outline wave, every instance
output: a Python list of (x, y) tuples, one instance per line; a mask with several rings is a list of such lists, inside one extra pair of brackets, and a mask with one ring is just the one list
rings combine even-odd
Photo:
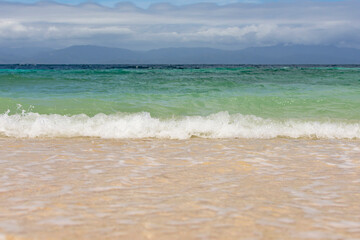
[(0, 135), (10, 137), (22, 138), (53, 137), (94, 137), (120, 139), (125, 138), (154, 138), (177, 139), (187, 139), (192, 137), (211, 138), (244, 138), (267, 139), (280, 137), (297, 138), (304, 138), (345, 139), (360, 139), (360, 122), (328, 121), (313, 121), (293, 119), (283, 120), (266, 119), (251, 115), (234, 114), (230, 114), (226, 112), (221, 112), (207, 116), (189, 116), (166, 119), (162, 119), (151, 117), (150, 113), (145, 112), (130, 114), (121, 113), (108, 115), (102, 114), (98, 114), (92, 117), (82, 114), (70, 116), (54, 114), (42, 114), (30, 112), (18, 114), (10, 115), (9, 111), (0, 115)]

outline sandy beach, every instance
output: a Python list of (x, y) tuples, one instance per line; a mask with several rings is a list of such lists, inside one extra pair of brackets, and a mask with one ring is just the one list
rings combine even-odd
[(360, 0), (135, 0), (0, 0), (0, 240), (310, 240), (360, 240)]
[(143, 139), (139, 140), (105, 140), (93, 138), (78, 138), (30, 139), (0, 138), (0, 239), (202, 239), (360, 239), (360, 142), (356, 140), (318, 140), (278, 138), (269, 140), (253, 139), (205, 139), (195, 138), (184, 140)]

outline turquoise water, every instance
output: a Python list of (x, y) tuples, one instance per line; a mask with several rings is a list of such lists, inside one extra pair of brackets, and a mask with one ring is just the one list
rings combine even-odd
[[(66, 66), (58, 66), (54, 69), (45, 66), (35, 67), (31, 69), (0, 69), (0, 125), (0, 134), (10, 136), (78, 136), (119, 137), (156, 137), (185, 138), (193, 136), (208, 137), (276, 137), (280, 136), (297, 137), (313, 137), (358, 138), (360, 134), (359, 126), (360, 120), (360, 67), (345, 67), (335, 66), (327, 67), (311, 66), (307, 67), (291, 66), (237, 66), (197, 67), (187, 66), (183, 69), (169, 66), (162, 66), (147, 68), (110, 68), (95, 66)], [(78, 133), (71, 135), (66, 129), (99, 120), (105, 126), (111, 125), (113, 129), (105, 129), (115, 135)], [(38, 120), (43, 118), (50, 130), (38, 129), (39, 134), (23, 134), (9, 128), (16, 128), (15, 123), (19, 125), (22, 132), (31, 131), (24, 128), (33, 128)], [(332, 133), (328, 136), (317, 132), (315, 124), (332, 124), (337, 127), (338, 133)], [(296, 129), (297, 134), (292, 135), (291, 130), (284, 131), (289, 124), (312, 124), (314, 130)], [(256, 131), (262, 128), (284, 128), (275, 134), (262, 134), (248, 133), (244, 135), (246, 131)], [(140, 130), (134, 134), (122, 135), (119, 131), (124, 131), (125, 127)], [(225, 123), (226, 127), (216, 134), (211, 129)], [(167, 125), (156, 129), (152, 129), (151, 121)], [(208, 121), (213, 121), (213, 126), (203, 130), (202, 124)], [(64, 131), (56, 134), (50, 132), (52, 128), (59, 128), (60, 124)], [(176, 130), (177, 134), (162, 135), (158, 132)], [(185, 137), (177, 137), (182, 127), (185, 132)], [(140, 131), (149, 131), (153, 133), (139, 136)], [(223, 132), (231, 125), (229, 132), (237, 132), (237, 135)], [(193, 126), (197, 120), (198, 130)], [(191, 125), (191, 132), (185, 129)], [(344, 135), (345, 130), (352, 134)], [(336, 129), (330, 126), (330, 132)]]

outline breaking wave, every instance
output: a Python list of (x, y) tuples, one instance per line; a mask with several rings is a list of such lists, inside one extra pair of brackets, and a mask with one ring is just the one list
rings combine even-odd
[(165, 119), (153, 118), (149, 113), (145, 112), (130, 114), (121, 113), (108, 115), (100, 114), (90, 117), (84, 114), (70, 116), (54, 114), (41, 114), (30, 112), (18, 114), (10, 115), (9, 111), (0, 115), (0, 135), (4, 136), (20, 138), (55, 137), (94, 137), (120, 139), (127, 138), (154, 138), (177, 139), (187, 139), (192, 137), (211, 138), (250, 138), (267, 139), (280, 137), (297, 138), (351, 139), (360, 139), (360, 122), (348, 122), (331, 120), (325, 121), (314, 121), (294, 119), (282, 120), (266, 119), (250, 115), (234, 114), (230, 114), (226, 112), (221, 112), (207, 116), (189, 116)]

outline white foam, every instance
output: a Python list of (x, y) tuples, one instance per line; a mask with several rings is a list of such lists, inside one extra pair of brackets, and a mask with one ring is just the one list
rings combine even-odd
[(299, 138), (304, 137), (313, 138), (336, 139), (360, 139), (360, 122), (355, 122), (349, 123), (338, 121), (325, 121), (286, 120), (282, 121), (270, 119), (265, 119), (250, 115), (245, 115), (237, 114), (231, 115), (226, 112), (221, 112), (207, 116), (189, 116), (180, 118), (162, 119), (151, 117), (149, 113), (144, 112), (132, 114), (115, 114), (111, 115), (99, 114), (92, 117), (83, 114), (71, 116), (66, 116), (55, 114), (46, 115), (32, 112), (12, 115), (7, 112), (0, 115), (0, 135), (22, 138), (51, 137), (90, 137), (113, 138), (157, 138), (180, 139), (187, 139), (194, 136), (205, 138), (260, 138), (264, 139), (280, 137)]

